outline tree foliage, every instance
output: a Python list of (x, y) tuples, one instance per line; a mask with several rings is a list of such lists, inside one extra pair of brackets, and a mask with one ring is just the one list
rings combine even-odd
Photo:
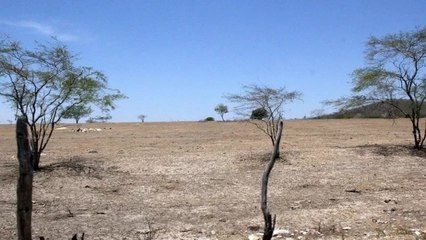
[[(381, 103), (386, 104), (392, 107), (403, 115), (410, 119), (415, 148), (420, 149), (423, 147), (426, 135), (421, 131), (420, 122), (421, 113), (426, 99), (426, 66), (425, 62), (426, 54), (426, 27), (413, 31), (387, 35), (381, 38), (371, 37), (366, 45), (366, 58), (368, 62), (367, 66), (363, 68), (357, 69), (353, 72), (353, 96), (349, 98), (342, 98), (332, 103), (344, 109), (350, 109), (374, 103)], [(405, 100), (409, 101), (409, 109), (406, 108), (401, 105)]]
[(74, 108), (78, 106), (94, 106), (100, 108), (104, 114), (115, 108), (114, 101), (126, 97), (118, 91), (108, 88), (106, 76), (101, 72), (88, 67), (75, 66), (76, 58), (65, 45), (57, 41), (45, 44), (38, 44), (34, 50), (24, 49), (19, 43), (5, 39), (0, 42), (0, 96), (4, 98), (16, 112), (16, 116), (25, 118), (30, 128), (33, 153), (33, 166), (36, 171), (39, 167), (40, 155), (47, 145), (52, 135), (56, 124)]
[(93, 111), (90, 106), (80, 104), (78, 105), (74, 105), (74, 106), (69, 108), (64, 112), (63, 113), (63, 118), (66, 119), (74, 119), (76, 124), (78, 124), (81, 118), (89, 116)]
[(228, 107), (226, 105), (222, 104), (218, 104), (215, 108), (214, 110), (221, 116), (222, 121), (226, 121), (224, 119), (224, 114), (228, 113)]
[(252, 111), (250, 118), (250, 119), (255, 120), (261, 120), (268, 117), (268, 115), (269, 115), (267, 110), (266, 109), (261, 107), (262, 108), (258, 108)]
[(143, 123), (145, 120), (145, 119), (147, 116), (143, 114), (139, 114), (141, 115), (138, 115), (138, 119)]
[(264, 109), (266, 113), (263, 118), (249, 121), (254, 124), (267, 135), (268, 135), (273, 146), (275, 144), (277, 136), (278, 124), (283, 118), (284, 109), (283, 108), (285, 104), (293, 101), (301, 97), (301, 93), (297, 91), (287, 91), (284, 87), (278, 88), (273, 88), (264, 86), (252, 85), (243, 86), (244, 94), (234, 94), (226, 96), (227, 99), (232, 102), (237, 104), (234, 111), (239, 115), (249, 119), (252, 115), (254, 111), (264, 111), (258, 109)]

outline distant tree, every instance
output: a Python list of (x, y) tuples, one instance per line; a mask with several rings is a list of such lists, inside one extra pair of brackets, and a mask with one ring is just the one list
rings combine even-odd
[(94, 117), (89, 118), (86, 122), (89, 123), (105, 123), (113, 118), (112, 117), (112, 116), (108, 114), (107, 115)]
[(34, 171), (39, 169), (40, 156), (50, 140), (56, 125), (71, 108), (80, 105), (92, 105), (100, 108), (103, 112), (107, 113), (115, 107), (113, 102), (126, 97), (117, 90), (110, 89), (107, 85), (107, 80), (104, 74), (89, 67), (75, 66), (76, 59), (64, 44), (57, 41), (46, 45), (38, 44), (35, 50), (26, 50), (18, 43), (6, 39), (0, 41), (0, 94), (11, 106), (17, 112), (17, 116), (23, 118), (29, 126), (31, 134), (32, 157)]
[(212, 117), (207, 117), (207, 119), (206, 117), (204, 121), (214, 121), (216, 120)]
[[(273, 88), (264, 86), (252, 85), (243, 85), (244, 93), (242, 94), (234, 94), (226, 96), (229, 101), (239, 104), (235, 109), (236, 113), (245, 117), (251, 117), (253, 114), (253, 110), (264, 111), (258, 109), (264, 109), (267, 113), (264, 118), (250, 121), (252, 123), (270, 138), (272, 145), (275, 145), (277, 138), (277, 132), (279, 123), (283, 118), (283, 105), (301, 97), (301, 93), (296, 91), (288, 92), (284, 87), (278, 88)], [(277, 157), (279, 157), (279, 153), (277, 153)]]
[(269, 115), (268, 111), (265, 108), (261, 107), (259, 108), (258, 108), (252, 111), (250, 118), (250, 119), (255, 120), (261, 120), (268, 117)]
[(63, 118), (66, 119), (74, 119), (76, 124), (78, 124), (80, 119), (88, 116), (93, 112), (90, 106), (86, 106), (81, 104), (79, 105), (74, 105), (74, 106), (69, 108), (64, 112), (63, 113)]
[(138, 118), (143, 124), (144, 122), (144, 121), (147, 116), (143, 114), (139, 115), (138, 114)]
[(218, 104), (215, 108), (214, 110), (219, 114), (223, 122), (224, 120), (225, 122), (224, 118), (224, 114), (228, 113), (228, 107), (226, 105), (222, 104)]
[(320, 119), (324, 114), (325, 116), (325, 110), (323, 109), (316, 109), (312, 111), (311, 112), (311, 117), (313, 118)]
[[(366, 45), (366, 58), (368, 61), (368, 66), (364, 68), (356, 69), (353, 74), (353, 95), (350, 97), (327, 102), (344, 109), (351, 109), (374, 103), (382, 103), (392, 107), (411, 120), (411, 131), (413, 135), (414, 143), (414, 148), (419, 149), (423, 148), (426, 134), (422, 133), (420, 125), (421, 112), (426, 100), (426, 27), (409, 32), (403, 32), (396, 34), (390, 34), (381, 38), (371, 37)], [(401, 104), (403, 99), (410, 101), (408, 112)]]

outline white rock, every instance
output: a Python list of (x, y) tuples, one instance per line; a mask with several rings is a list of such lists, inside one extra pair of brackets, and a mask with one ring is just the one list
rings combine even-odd
[(249, 235), (248, 240), (261, 240), (262, 238), (261, 237), (254, 234), (250, 234), (252, 235)]
[(290, 231), (286, 229), (276, 229), (275, 231), (274, 229), (273, 236), (283, 235), (287, 235), (290, 234)]

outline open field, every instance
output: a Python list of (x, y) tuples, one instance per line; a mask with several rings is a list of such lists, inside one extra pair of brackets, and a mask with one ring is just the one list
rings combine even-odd
[[(42, 171), (36, 173), (34, 178), (33, 237), (42, 236), (52, 239), (70, 239), (73, 234), (85, 232), (87, 239), (148, 239), (150, 227), (155, 231), (155, 239), (247, 239), (249, 234), (261, 231), (263, 220), (259, 206), (260, 180), (271, 146), (268, 138), (251, 124), (231, 122), (180, 122), (168, 123), (83, 124), (83, 127), (102, 128), (100, 132), (77, 133), (71, 130), (78, 126), (68, 125), (66, 129), (56, 131), (41, 161)], [(273, 168), (270, 184), (270, 205), (272, 213), (277, 215), (277, 228), (290, 230), (287, 237), (308, 239), (424, 239), (416, 234), (426, 230), (426, 154), (409, 149), (412, 141), (408, 120), (353, 120), (308, 120), (286, 121), (282, 149), (283, 158)], [(17, 167), (14, 125), (0, 125), (0, 239), (16, 239), (15, 220)]]

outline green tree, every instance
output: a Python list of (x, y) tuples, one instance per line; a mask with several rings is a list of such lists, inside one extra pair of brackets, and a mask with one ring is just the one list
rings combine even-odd
[[(347, 98), (343, 98), (330, 102), (343, 109), (350, 109), (374, 103), (382, 103), (392, 107), (410, 120), (414, 142), (414, 146), (417, 150), (423, 148), (426, 135), (421, 131), (420, 122), (421, 112), (426, 99), (426, 27), (413, 31), (387, 35), (381, 38), (371, 37), (366, 45), (366, 57), (368, 64), (365, 68), (356, 69), (353, 73), (353, 95)], [(400, 103), (409, 102), (408, 110)]]
[(81, 118), (89, 116), (93, 111), (90, 106), (83, 105), (79, 104), (81, 105), (75, 105), (72, 107), (68, 108), (68, 110), (64, 112), (63, 113), (63, 118), (66, 119), (74, 119), (76, 124), (78, 124)]
[[(229, 101), (239, 104), (235, 108), (235, 112), (239, 115), (248, 118), (253, 114), (253, 110), (264, 109), (267, 113), (264, 118), (249, 121), (252, 123), (269, 137), (273, 146), (275, 145), (277, 138), (277, 132), (279, 123), (283, 118), (284, 105), (301, 97), (301, 93), (297, 91), (288, 92), (284, 87), (278, 88), (273, 88), (264, 86), (252, 85), (243, 85), (244, 93), (242, 94), (234, 94), (226, 96)], [(276, 154), (279, 158), (279, 153)]]
[(261, 120), (268, 117), (268, 112), (265, 108), (261, 107), (262, 108), (258, 108), (252, 111), (250, 118), (250, 119), (255, 120)]
[(50, 140), (56, 125), (70, 109), (80, 105), (86, 106), (91, 105), (96, 106), (106, 113), (115, 108), (114, 102), (125, 97), (120, 91), (108, 88), (107, 79), (104, 74), (89, 67), (75, 66), (76, 57), (63, 44), (57, 41), (45, 44), (38, 44), (34, 51), (25, 49), (18, 43), (5, 39), (0, 42), (0, 96), (6, 100), (16, 112), (16, 115), (25, 119), (30, 128), (33, 166), (35, 170), (39, 169), (40, 156)]
[(226, 105), (222, 104), (218, 104), (215, 108), (214, 110), (221, 116), (222, 121), (226, 121), (224, 119), (224, 114), (228, 113), (228, 107)]
[(141, 115), (138, 115), (138, 119), (142, 122), (140, 123), (144, 123), (145, 119), (147, 116), (143, 114), (139, 114)]
[(207, 119), (206, 117), (204, 121), (214, 121), (216, 120), (212, 117), (207, 117)]

